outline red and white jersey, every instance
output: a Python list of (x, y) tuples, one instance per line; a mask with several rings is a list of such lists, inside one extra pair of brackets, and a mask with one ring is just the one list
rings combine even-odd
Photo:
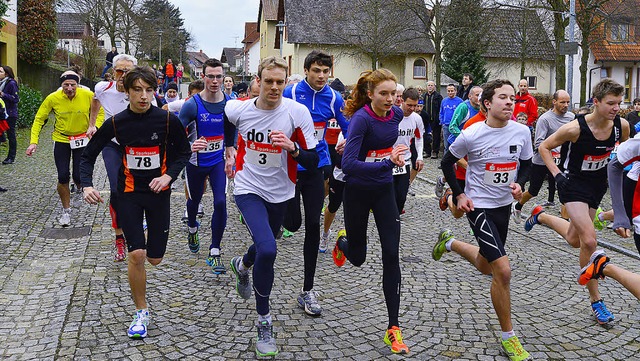
[(299, 145), (300, 149), (312, 149), (316, 147), (317, 141), (314, 136), (314, 128), (312, 119), (309, 111), (305, 106), (287, 98), (283, 98), (281, 104), (274, 110), (263, 110), (256, 107), (256, 101), (244, 101), (234, 100), (228, 101), (225, 110), (229, 122), (235, 125), (238, 131), (238, 150), (236, 160), (236, 169), (234, 195), (239, 195), (252, 193), (258, 195), (268, 202), (273, 203), (283, 202), (294, 197), (297, 168), (297, 162), (291, 157), (287, 151), (272, 145), (268, 135), (275, 130), (281, 131)]
[[(409, 147), (413, 138), (421, 141), (416, 141), (415, 144), (418, 156), (417, 160), (423, 160), (423, 145), (422, 138), (425, 132), (422, 118), (417, 113), (413, 112), (409, 116), (405, 116), (399, 124), (398, 131), (398, 137), (394, 147), (400, 144), (403, 144)], [(408, 151), (405, 154), (405, 161), (410, 160), (412, 152)]]
[(639, 177), (640, 169), (640, 147), (640, 132), (633, 138), (631, 138), (624, 142), (620, 144), (617, 148), (617, 153), (616, 153), (618, 161), (626, 167), (634, 162), (632, 169), (628, 172), (627, 176), (632, 180), (637, 181)]
[(468, 165), (466, 175), (465, 193), (473, 202), (475, 207), (492, 209), (511, 204), (513, 200), (510, 184), (516, 181), (519, 164), (519, 160), (527, 160), (533, 158), (533, 151), (529, 127), (516, 122), (510, 121), (502, 128), (492, 128), (484, 122), (477, 123), (462, 131), (454, 143), (449, 147), (449, 151), (457, 158), (468, 157)]

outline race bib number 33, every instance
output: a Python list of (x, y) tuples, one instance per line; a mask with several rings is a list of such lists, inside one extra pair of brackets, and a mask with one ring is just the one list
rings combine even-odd
[(274, 146), (268, 143), (260, 143), (253, 141), (247, 141), (246, 150), (245, 161), (252, 164), (263, 167), (282, 167), (282, 149)]
[(131, 147), (127, 146), (125, 148), (127, 165), (129, 169), (144, 170), (149, 170), (156, 169), (160, 168), (160, 146), (144, 147)]
[(498, 186), (508, 184), (506, 185), (510, 184), (514, 181), (517, 169), (517, 162), (511, 162), (507, 163), (487, 163), (485, 167), (484, 183), (491, 186)]

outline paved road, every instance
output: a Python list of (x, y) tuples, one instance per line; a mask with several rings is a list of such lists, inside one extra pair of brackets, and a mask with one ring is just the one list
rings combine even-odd
[[(59, 209), (50, 142), (45, 135), (38, 154), (29, 160), (24, 154), (27, 132), (20, 132), (20, 154), (15, 165), (0, 166), (0, 185), (11, 189), (0, 196), (0, 360), (87, 360), (122, 359), (237, 360), (254, 358), (255, 319), (254, 300), (244, 301), (235, 294), (231, 275), (214, 276), (206, 266), (204, 252), (194, 256), (187, 250), (185, 229), (180, 221), (184, 198), (177, 190), (172, 197), (173, 222), (167, 255), (159, 267), (148, 266), (148, 295), (153, 319), (148, 338), (142, 341), (128, 340), (126, 333), (133, 307), (128, 288), (125, 263), (112, 262), (110, 222), (107, 207), (81, 204), (73, 208), (73, 228), (61, 231), (56, 220)], [(499, 328), (489, 297), (490, 278), (479, 274), (460, 258), (447, 253), (441, 262), (433, 262), (429, 254), (440, 227), (449, 227), (470, 242), (467, 223), (438, 210), (431, 182), (437, 173), (436, 162), (429, 160), (423, 177), (413, 186), (417, 196), (408, 199), (402, 226), (401, 249), (403, 280), (400, 322), (411, 353), (407, 358), (422, 360), (507, 360), (498, 353)], [(587, 291), (575, 283), (578, 253), (545, 227), (536, 227), (529, 235), (513, 224), (507, 246), (513, 268), (512, 293), (515, 329), (528, 350), (539, 360), (627, 360), (640, 358), (640, 312), (638, 301), (614, 281), (601, 282), (601, 292), (618, 321), (609, 330), (596, 325), (590, 310)], [(278, 359), (392, 360), (405, 358), (391, 354), (382, 341), (387, 314), (382, 296), (380, 251), (376, 230), (371, 222), (368, 261), (361, 267), (335, 268), (328, 254), (319, 256), (316, 286), (324, 312), (320, 318), (312, 319), (296, 306), (295, 298), (302, 285), (302, 231), (280, 242), (274, 289), (271, 302), (280, 353)], [(224, 262), (245, 249), (250, 241), (247, 231), (239, 224), (237, 209), (229, 204), (229, 223), (223, 241)], [(609, 251), (615, 262), (640, 273), (639, 261), (621, 253)], [(634, 244), (617, 240), (609, 230), (599, 236), (637, 255)], [(108, 190), (101, 161), (96, 184), (102, 190)], [(205, 208), (209, 216), (212, 209), (211, 197), (207, 195)], [(339, 213), (334, 232), (343, 221)], [(203, 231), (200, 238), (206, 240), (210, 231)]]

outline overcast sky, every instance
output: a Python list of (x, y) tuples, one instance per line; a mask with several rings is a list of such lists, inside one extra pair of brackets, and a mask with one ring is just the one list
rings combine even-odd
[(185, 22), (185, 27), (195, 39), (196, 49), (193, 51), (203, 50), (209, 57), (220, 58), (223, 47), (242, 47), (242, 42), (244, 35), (244, 22), (257, 22), (259, 0), (169, 0), (173, 5), (179, 8)]

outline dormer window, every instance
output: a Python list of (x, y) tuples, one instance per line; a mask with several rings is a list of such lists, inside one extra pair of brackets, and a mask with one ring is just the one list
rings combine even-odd
[(612, 42), (629, 42), (630, 40), (631, 25), (628, 23), (622, 23), (618, 22), (616, 23), (612, 23), (610, 27), (611, 31), (610, 32), (610, 38)]

